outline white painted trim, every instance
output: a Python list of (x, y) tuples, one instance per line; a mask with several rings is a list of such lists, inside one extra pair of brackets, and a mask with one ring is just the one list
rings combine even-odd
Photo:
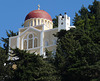
[(20, 35), (20, 31), (19, 30), (18, 35)]
[[(49, 46), (49, 40), (47, 39), (45, 40), (44, 41), (44, 46), (48, 46)], [(48, 44), (48, 45), (47, 45), (47, 44)]]
[(41, 32), (43, 32), (45, 28), (45, 24), (43, 24), (43, 31)]
[(29, 27), (25, 27), (23, 28), (19, 28), (19, 32), (21, 29), (27, 29)]
[(50, 45), (48, 46), (44, 46), (44, 48), (52, 47), (53, 46), (58, 46), (56, 45)]
[(43, 26), (45, 24), (41, 24), (39, 25), (33, 26), (21, 28), (19, 28), (19, 31), (23, 29), (27, 29), (31, 27), (33, 28), (34, 26), (34, 28), (39, 26)]
[(21, 46), (22, 51), (23, 49), (23, 45), (24, 41), (22, 37)]
[(17, 37), (17, 48), (19, 48), (19, 43), (20, 39), (21, 38)]
[[(34, 28), (40, 31), (44, 30), (44, 25), (46, 24), (42, 24), (42, 25), (33, 26)], [(42, 30), (37, 29), (37, 27), (39, 27), (42, 26)]]
[(29, 28), (24, 31), (24, 32), (19, 35), (20, 36), (21, 36), (25, 33), (30, 29), (37, 30), (35, 31), (41, 32), (41, 31), (35, 28), (31, 27), (29, 27)]
[(57, 38), (54, 38), (52, 41), (54, 46), (55, 45), (57, 44)]
[(33, 36), (31, 39), (33, 39), (33, 41), (32, 45), (33, 43), (32, 48), (34, 48), (34, 34), (31, 32), (32, 33), (28, 33), (27, 38), (27, 49), (30, 49), (28, 48), (29, 42), (29, 35), (32, 34)]
[[(43, 55), (43, 41), (44, 35), (44, 31), (41, 32), (40, 41), (40, 48), (41, 46), (40, 51), (40, 55)], [(44, 26), (43, 27), (44, 29)]]
[(21, 33), (20, 32), (21, 30), (26, 29), (29, 27), (25, 27), (23, 28), (19, 28), (19, 37)]
[(25, 49), (28, 50), (32, 50), (39, 49), (41, 47), (37, 47), (35, 48)]
[(34, 37), (34, 40), (37, 39), (37, 48), (39, 46), (38, 43), (38, 37)]
[[(31, 31), (31, 33), (27, 33), (29, 34), (27, 35), (27, 34), (23, 36), (22, 41), (22, 49), (24, 49), (24, 40), (27, 40), (27, 48), (28, 50), (28, 45), (29, 35), (32, 34), (33, 36), (33, 48), (34, 46), (34, 35)], [(28, 38), (26, 39), (24, 39), (26, 35), (28, 36), (26, 37)]]
[(16, 38), (20, 36), (18, 35), (16, 36), (8, 37), (10, 38), (13, 39), (11, 38)]
[[(29, 35), (32, 34), (33, 36), (32, 40), (33, 38), (33, 49), (34, 47), (34, 39), (37, 38), (38, 40), (38, 37), (34, 37), (34, 34), (36, 33), (31, 32), (29, 33), (28, 34), (26, 39), (24, 39), (26, 35), (23, 36), (22, 41), (22, 49), (24, 49), (24, 45), (23, 47), (24, 43), (24, 40), (27, 40), (27, 49), (25, 50), (29, 50), (28, 45)], [(32, 49), (31, 47), (30, 49)]]
[(68, 28), (77, 28), (75, 26), (71, 26)]
[(29, 18), (31, 19), (27, 19), (24, 23), (25, 23), (32, 19), (41, 19), (49, 21), (52, 23), (54, 23), (52, 21), (47, 19), (41, 18)]
[(11, 50), (10, 51), (11, 44), (11, 38), (9, 36), (9, 53)]

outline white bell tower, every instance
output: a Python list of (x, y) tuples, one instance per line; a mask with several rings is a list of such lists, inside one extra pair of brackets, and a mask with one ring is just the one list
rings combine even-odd
[(61, 13), (58, 17), (58, 31), (62, 30), (62, 29), (66, 30), (70, 30), (71, 27), (74, 27), (75, 29), (75, 26), (70, 26), (70, 17), (68, 17), (66, 13), (62, 16)]

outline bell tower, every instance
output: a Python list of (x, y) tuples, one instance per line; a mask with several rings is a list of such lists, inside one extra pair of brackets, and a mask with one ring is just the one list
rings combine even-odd
[(58, 17), (58, 31), (60, 31), (62, 29), (66, 30), (70, 30), (70, 17), (68, 17), (66, 13), (62, 16), (61, 13)]

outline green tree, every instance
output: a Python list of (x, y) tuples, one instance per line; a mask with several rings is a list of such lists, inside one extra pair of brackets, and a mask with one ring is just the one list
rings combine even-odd
[(1, 47), (0, 48), (0, 81), (6, 80), (5, 79), (7, 75), (6, 72), (7, 74), (6, 69), (7, 71), (6, 64), (8, 55), (7, 57), (5, 50)]
[[(86, 35), (80, 36), (82, 37), (76, 40), (77, 34), (75, 36), (75, 33), (70, 33), (74, 30), (69, 30), (71, 31), (65, 31), (67, 32), (62, 38), (58, 39), (56, 58), (55, 63), (56, 66), (58, 70), (61, 77), (61, 81), (74, 81), (72, 80), (77, 81), (90, 81), (95, 75), (95, 78), (100, 76), (99, 72), (100, 72), (97, 68), (94, 68), (98, 61), (100, 61), (100, 45), (94, 44), (90, 38)], [(100, 67), (99, 63), (97, 66)], [(58, 35), (58, 38), (59, 38), (60, 35)], [(94, 74), (97, 73), (97, 76)], [(63, 31), (60, 31), (63, 32), (64, 31), (65, 33), (64, 29)], [(60, 34), (60, 32), (58, 33)]]
[(53, 28), (59, 27), (58, 26), (58, 16), (54, 16), (56, 17), (52, 19), (53, 23)]
[[(95, 0), (93, 3), (92, 8), (93, 9), (88, 9), (83, 6), (79, 12), (80, 13), (76, 13), (76, 15), (74, 19), (74, 24), (76, 27), (76, 29), (72, 29), (68, 31), (62, 30), (55, 35), (58, 39), (57, 42), (57, 46), (55, 62), (56, 67), (58, 71), (58, 73), (61, 79), (61, 81), (99, 81), (100, 79), (100, 69), (99, 71), (100, 63), (100, 38), (99, 40), (100, 36), (99, 28), (100, 28), (99, 24), (96, 24), (96, 20), (100, 18), (96, 16), (100, 16), (100, 14), (97, 14), (95, 9), (100, 10), (99, 5), (100, 2)], [(95, 2), (95, 6), (94, 4)]]
[[(94, 29), (93, 29), (94, 31), (92, 32), (94, 34), (90, 36), (92, 37), (93, 40), (95, 43), (100, 44), (100, 37), (99, 37), (100, 36), (100, 33), (99, 32), (100, 32), (100, 1), (94, 0), (93, 5), (89, 5), (89, 9), (90, 9), (90, 18), (92, 16), (93, 20), (91, 19), (92, 22), (93, 22), (93, 26), (92, 26)], [(94, 21), (93, 21), (94, 20)]]
[(13, 31), (9, 30), (9, 32), (7, 31), (6, 30), (7, 38), (1, 37), (1, 39), (0, 40), (4, 42), (3, 46), (5, 51), (6, 51), (6, 55), (8, 53), (9, 47), (9, 37), (10, 37), (18, 35), (18, 33), (14, 33)]
[(31, 54), (25, 51), (17, 49), (14, 50), (15, 57), (16, 55), (19, 59), (15, 61), (16, 66), (17, 64), (17, 69), (15, 70), (13, 75), (14, 75), (10, 81), (58, 81), (56, 76), (56, 72), (55, 67), (50, 64), (46, 61), (43, 60), (43, 57), (38, 56), (40, 55), (35, 55), (35, 53), (33, 53)]

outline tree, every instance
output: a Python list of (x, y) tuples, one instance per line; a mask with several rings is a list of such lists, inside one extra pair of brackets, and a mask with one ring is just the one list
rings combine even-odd
[(5, 50), (1, 47), (0, 48), (0, 81), (6, 80), (5, 79), (6, 75), (7, 76), (6, 72), (7, 74), (6, 69), (7, 71), (6, 64), (8, 55), (7, 57)]
[(56, 17), (52, 19), (53, 23), (53, 28), (59, 27), (58, 26), (58, 16), (54, 16)]
[(0, 40), (4, 42), (3, 46), (6, 52), (7, 55), (9, 48), (9, 37), (15, 36), (19, 34), (17, 33), (12, 32), (14, 31), (9, 30), (9, 32), (7, 31), (6, 30), (7, 38), (1, 37), (1, 39)]
[[(95, 19), (94, 23), (93, 27), (94, 25), (94, 32), (91, 32), (95, 35), (91, 35), (92, 38), (95, 43), (100, 44), (100, 36), (99, 38), (100, 32), (99, 34), (100, 30), (100, 1), (98, 1), (94, 0), (93, 5), (89, 5), (90, 13), (91, 14), (90, 17), (91, 15), (94, 21)], [(91, 20), (92, 22), (92, 19)]]
[(45, 61), (44, 61), (42, 57), (38, 55), (34, 55), (36, 54), (34, 53), (31, 54), (25, 51), (17, 49), (14, 50), (15, 57), (16, 55), (19, 59), (12, 63), (15, 63), (17, 65), (17, 69), (15, 70), (13, 75), (14, 75), (10, 81), (58, 81), (56, 76), (56, 72), (55, 67)]
[[(93, 6), (92, 10), (88, 10), (87, 8), (83, 7), (82, 7), (78, 14), (77, 12), (76, 15), (74, 19), (74, 23), (76, 27), (76, 29), (72, 29), (68, 31), (62, 30), (55, 35), (58, 38), (57, 43), (57, 47), (55, 60), (55, 64), (58, 71), (58, 73), (61, 79), (61, 81), (99, 81), (100, 79), (100, 69), (99, 71), (100, 63), (100, 38), (100, 33), (98, 29), (100, 26), (99, 27), (97, 23), (96, 25), (96, 21), (98, 17), (96, 16), (100, 16), (100, 14), (98, 14), (94, 12), (96, 8), (93, 7), (98, 6), (99, 11), (100, 10), (99, 5), (100, 2), (95, 0), (93, 3), (92, 8)], [(99, 3), (95, 5), (94, 4), (94, 3)]]

